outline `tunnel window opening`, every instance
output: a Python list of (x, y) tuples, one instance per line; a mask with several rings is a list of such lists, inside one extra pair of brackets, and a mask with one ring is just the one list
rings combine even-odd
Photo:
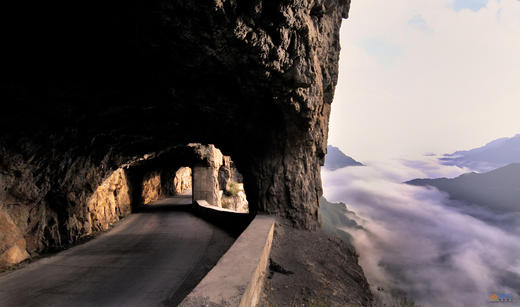
[(233, 162), (231, 157), (223, 155), (220, 150), (212, 145), (207, 145), (206, 158), (193, 168), (193, 201), (203, 200), (210, 206), (215, 208), (232, 211), (240, 213), (249, 213), (249, 205), (245, 192), (243, 178)]
[(247, 213), (249, 212), (249, 208), (247, 198), (244, 187), (243, 178), (229, 156), (223, 156), (223, 164), (219, 170), (219, 179), (220, 207), (230, 210)]
[(173, 180), (173, 195), (192, 195), (192, 169), (187, 166), (182, 166), (175, 172), (175, 176)]
[(213, 145), (205, 145), (197, 143), (192, 143), (187, 145), (176, 146), (162, 153), (144, 158), (131, 167), (130, 171), (133, 182), (137, 183), (136, 196), (138, 209), (140, 204), (146, 206), (152, 205), (157, 201), (172, 198), (182, 199), (182, 203), (197, 203), (218, 210), (231, 211), (239, 213), (249, 213), (249, 205), (245, 191), (243, 176), (238, 170), (231, 157), (225, 155)]

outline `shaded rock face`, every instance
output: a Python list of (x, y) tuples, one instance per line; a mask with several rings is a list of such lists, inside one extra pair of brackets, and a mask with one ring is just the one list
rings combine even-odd
[(232, 166), (231, 158), (228, 156), (224, 156), (223, 159), (223, 165), (220, 167), (218, 176), (219, 188), (223, 190), (225, 189), (227, 184), (229, 181), (233, 181), (234, 174), (236, 169)]
[[(287, 218), (296, 226), (315, 230), (319, 222), (320, 170), (325, 154), (330, 107), (336, 82), (339, 53), (339, 33), (342, 17), (347, 17), (349, 0), (214, 1), (139, 0), (131, 2), (124, 1), (79, 3), (58, 1), (28, 10), (19, 3), (2, 10), (4, 29), (14, 29), (4, 36), (4, 56), (0, 81), (0, 98), (5, 107), (0, 125), (0, 209), (21, 229), (30, 253), (73, 241), (89, 231), (85, 217), (90, 199), (98, 187), (117, 170), (147, 154), (151, 157), (167, 148), (192, 142), (216, 144), (226, 156), (230, 154), (243, 176), (251, 212), (261, 211)], [(171, 173), (184, 164), (161, 167), (161, 161), (156, 162), (161, 174)], [(129, 181), (141, 176), (135, 172), (127, 174)], [(134, 189), (129, 189), (133, 200), (140, 197)], [(127, 205), (117, 205), (125, 213)], [(112, 209), (114, 201), (105, 202)]]
[(223, 163), (219, 170), (218, 178), (219, 184), (219, 188), (224, 191), (228, 185), (229, 181), (241, 183), (243, 182), (243, 177), (238, 171), (235, 165), (229, 156), (223, 156)]

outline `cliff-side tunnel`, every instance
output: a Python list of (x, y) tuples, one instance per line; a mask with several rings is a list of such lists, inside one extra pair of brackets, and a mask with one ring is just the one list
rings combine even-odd
[[(1, 10), (4, 35), (0, 97), (3, 106), (0, 130), (0, 218), (5, 219), (4, 228), (14, 229), (10, 238), (0, 237), (0, 254), (16, 245), (22, 254), (25, 248), (32, 253), (75, 240), (88, 231), (83, 227), (72, 227), (74, 220), (86, 220), (89, 199), (99, 186), (123, 166), (175, 146), (194, 142), (217, 145), (225, 154), (231, 156), (242, 174), (251, 212), (260, 211), (282, 216), (302, 228), (315, 229), (319, 223), (318, 209), (321, 192), (320, 169), (326, 150), (329, 111), (337, 78), (339, 51), (339, 28), (349, 9), (350, 0), (290, 0), (278, 1), (256, 0), (213, 0), (189, 1), (169, 0), (89, 2), (57, 1), (29, 8), (14, 4)], [(123, 177), (117, 177), (111, 185), (121, 184)]]

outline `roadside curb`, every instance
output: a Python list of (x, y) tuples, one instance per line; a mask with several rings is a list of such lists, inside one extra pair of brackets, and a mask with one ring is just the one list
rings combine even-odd
[(265, 215), (257, 215), (226, 253), (222, 257), (215, 266), (181, 303), (179, 306), (185, 307), (200, 306), (257, 306), (265, 277), (273, 238), (275, 218)]

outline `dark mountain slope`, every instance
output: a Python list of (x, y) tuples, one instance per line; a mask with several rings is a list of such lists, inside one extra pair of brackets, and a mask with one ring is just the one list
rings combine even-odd
[(471, 173), (465, 174), (453, 179), (442, 178), (438, 179), (417, 179), (406, 182), (409, 184), (420, 186), (432, 186), (449, 194), (451, 199), (462, 201), (471, 204), (479, 205), (496, 213), (501, 213), (516, 212), (520, 211), (520, 163), (515, 163), (489, 172), (480, 174), (476, 173)]
[(345, 167), (350, 166), (363, 166), (363, 164), (346, 155), (338, 148), (328, 144), (327, 149), (327, 154), (325, 158), (325, 163), (324, 167), (329, 170), (334, 170)]
[(520, 163), (520, 134), (518, 134), (511, 138), (501, 138), (493, 141), (481, 147), (466, 151), (458, 151), (454, 153), (445, 155), (440, 159), (442, 164), (449, 165), (455, 165), (461, 167), (467, 167), (480, 172), (489, 171), (513, 163)]

